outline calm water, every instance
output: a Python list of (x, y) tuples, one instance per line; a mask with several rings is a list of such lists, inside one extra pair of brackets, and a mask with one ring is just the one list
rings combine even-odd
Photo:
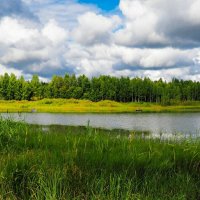
[(110, 129), (122, 129), (133, 130), (150, 131), (155, 134), (163, 133), (172, 134), (181, 132), (187, 135), (193, 134), (200, 135), (200, 113), (156, 113), (146, 114), (142, 113), (134, 114), (61, 114), (39, 113), (26, 113), (20, 115), (16, 113), (12, 114), (7, 114), (3, 113), (5, 114), (0, 114), (4, 117), (11, 117), (17, 120), (24, 120), (29, 123), (34, 124), (48, 125), (53, 124), (65, 125), (82, 126), (86, 126), (89, 120), (92, 127), (98, 127)]

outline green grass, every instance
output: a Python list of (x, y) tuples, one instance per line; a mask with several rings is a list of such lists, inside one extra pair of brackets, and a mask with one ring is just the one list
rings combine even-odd
[(109, 113), (113, 112), (120, 113), (126, 112), (130, 113), (137, 112), (137, 110), (144, 112), (200, 112), (200, 102), (182, 102), (168, 106), (164, 106), (159, 104), (153, 103), (134, 103), (136, 102), (124, 103), (116, 102), (107, 100), (98, 102), (92, 102), (88, 100), (63, 99), (62, 99), (42, 99), (44, 100), (32, 101), (8, 101), (0, 100), (0, 112), (29, 112), (33, 111), (42, 112), (58, 113), (75, 112), (82, 112), (105, 113)]
[(90, 127), (43, 126), (29, 125), (22, 122), (14, 122), (10, 119), (6, 120), (0, 120), (0, 199), (23, 199), (53, 200), (57, 199), (98, 200), (120, 200), (124, 199), (129, 200), (139, 199), (144, 200), (163, 200), (167, 199), (188, 200), (195, 200), (200, 199), (200, 142), (198, 138), (195, 140), (181, 140), (177, 141), (154, 139), (143, 139), (128, 131), (118, 130), (110, 130), (94, 129)]

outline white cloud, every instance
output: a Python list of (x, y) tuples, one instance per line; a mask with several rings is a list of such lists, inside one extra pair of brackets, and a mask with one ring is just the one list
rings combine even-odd
[(124, 28), (123, 28), (116, 32), (116, 42), (120, 44), (129, 46), (138, 45), (148, 44), (148, 45), (161, 43), (159, 44), (164, 44), (168, 41), (167, 40), (163, 35), (162, 33), (158, 33), (156, 30), (157, 21), (158, 21), (156, 13), (145, 4), (144, 1), (130, 0), (121, 0), (120, 4), (120, 8), (124, 16), (126, 17), (124, 23)]
[(144, 68), (154, 68), (158, 67), (159, 68), (178, 67), (192, 65), (193, 63), (193, 59), (196, 55), (199, 50), (197, 49), (187, 50), (183, 50), (171, 48), (149, 49), (151, 48), (145, 49), (135, 48), (121, 47), (116, 46), (116, 47), (112, 49), (113, 55), (119, 59), (125, 64), (129, 66), (138, 66)]
[[(119, 7), (120, 13), (103, 13), (95, 6), (85, 4), (81, 4), (74, 0), (59, 1), (53, 0), (14, 0), (20, 3), (20, 10), (24, 11), (24, 8), (28, 8), (29, 12), (21, 15), (19, 10), (9, 9), (8, 16), (4, 11), (0, 18), (0, 73), (4, 73), (6, 70), (30, 76), (30, 74), (37, 73), (43, 77), (50, 77), (54, 74), (62, 75), (67, 72), (79, 74), (83, 73), (90, 77), (95, 75), (106, 74), (118, 76), (148, 76), (154, 79), (164, 78), (167, 80), (175, 76), (182, 78), (197, 79), (200, 77), (200, 58), (199, 54), (200, 50), (200, 23), (199, 0), (185, 0), (184, 3), (180, 0), (121, 0)], [(10, 0), (8, 4), (13, 5)]]
[(197, 1), (192, 2), (190, 6), (188, 11), (190, 20), (195, 24), (199, 25), (200, 23), (200, 12), (199, 10), (200, 6), (200, 2), (199, 0), (195, 0)]
[(24, 73), (40, 73), (42, 72), (44, 76), (46, 70), (46, 74), (50, 74), (48, 70), (51, 70), (51, 73), (56, 73), (56, 66), (59, 66), (59, 68), (62, 68), (62, 54), (66, 51), (65, 44), (67, 41), (68, 31), (57, 25), (55, 21), (51, 20), (46, 24), (42, 27), (40, 24), (36, 27), (31, 26), (31, 24), (22, 23), (22, 20), (14, 19), (10, 17), (6, 17), (1, 19), (0, 24), (0, 42), (1, 46), (0, 55), (0, 63), (10, 68), (14, 68), (19, 69)]
[(98, 11), (97, 7), (90, 5), (89, 6), (85, 4), (80, 4), (75, 0), (55, 1), (57, 0), (22, 0), (27, 4), (28, 4), (33, 13), (39, 18), (41, 23), (43, 24), (47, 23), (50, 19), (54, 19), (58, 24), (63, 26), (65, 28), (70, 29), (74, 28), (77, 24), (77, 19), (79, 16), (91, 11), (94, 12), (98, 12)]
[(65, 39), (66, 41), (68, 35), (68, 31), (65, 30), (65, 29), (58, 26), (55, 20), (50, 20), (45, 26), (42, 31), (43, 36), (49, 39), (53, 44), (58, 44), (64, 42), (65, 42)]
[(196, 55), (193, 60), (195, 64), (196, 65), (200, 65), (200, 50)]
[(18, 70), (17, 70), (13, 68), (8, 69), (6, 66), (0, 64), (0, 75), (2, 75), (6, 73), (10, 74), (13, 73), (18, 77), (20, 77), (22, 75), (22, 71)]
[(131, 20), (140, 18), (144, 16), (149, 12), (145, 6), (141, 1), (129, 0), (123, 0), (119, 2), (121, 3), (120, 4), (119, 6), (124, 16)]
[(177, 46), (187, 46), (193, 44), (200, 45), (200, 38), (199, 34), (200, 28), (200, 13), (198, 9), (200, 5), (199, 0), (185, 0), (184, 3), (180, 0), (171, 0), (167, 1), (163, 0), (147, 0), (143, 1), (137, 0), (120, 0), (120, 8), (122, 12), (125, 17), (124, 23), (124, 27), (116, 33), (116, 42), (122, 45), (131, 46), (135, 45), (148, 47), (149, 46), (166, 46), (170, 45)]
[(116, 16), (106, 17), (102, 15), (93, 13), (94, 12), (88, 12), (78, 17), (78, 26), (73, 30), (72, 35), (76, 42), (83, 44), (91, 45), (97, 43), (102, 43), (106, 42), (109, 43), (111, 35), (113, 29), (116, 28), (120, 21), (119, 17)]
[(11, 45), (17, 43), (17, 42), (25, 40), (34, 38), (37, 34), (38, 36), (38, 30), (29, 28), (27, 28), (16, 19), (14, 19), (10, 17), (4, 17), (0, 22), (0, 43), (7, 44)]

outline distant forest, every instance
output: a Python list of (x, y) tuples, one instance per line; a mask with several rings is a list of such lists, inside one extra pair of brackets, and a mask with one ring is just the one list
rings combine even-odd
[(148, 78), (143, 79), (136, 77), (137, 78), (122, 77), (118, 78), (116, 77), (106, 76), (94, 77), (90, 79), (84, 75), (78, 76), (66, 74), (64, 77), (54, 75), (49, 83), (39, 81), (38, 75), (33, 75), (31, 81), (26, 81), (23, 76), (18, 78), (13, 74), (9, 75), (6, 73), (0, 77), (0, 99), (7, 100), (37, 100), (45, 98), (85, 99), (93, 101), (110, 100), (121, 102), (155, 102), (167, 105), (175, 102), (190, 101), (200, 101), (200, 83), (189, 80), (182, 80), (174, 79), (170, 82), (166, 82), (161, 79), (157, 81), (153, 81)]

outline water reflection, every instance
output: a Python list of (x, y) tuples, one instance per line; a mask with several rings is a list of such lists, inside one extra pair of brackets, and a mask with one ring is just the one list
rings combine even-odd
[(99, 127), (109, 129), (120, 129), (135, 130), (144, 131), (148, 130), (155, 134), (159, 135), (160, 133), (165, 134), (174, 134), (183, 133), (187, 135), (194, 134), (199, 136), (200, 128), (200, 113), (155, 113), (147, 114), (143, 113), (131, 114), (62, 114), (40, 113), (24, 113), (20, 115), (16, 113), (10, 114), (5, 113), (1, 115), (4, 117), (11, 117), (17, 120), (24, 120), (29, 123), (36, 124), (46, 125), (55, 124), (63, 125), (82, 126), (86, 126), (89, 120), (92, 127)]

